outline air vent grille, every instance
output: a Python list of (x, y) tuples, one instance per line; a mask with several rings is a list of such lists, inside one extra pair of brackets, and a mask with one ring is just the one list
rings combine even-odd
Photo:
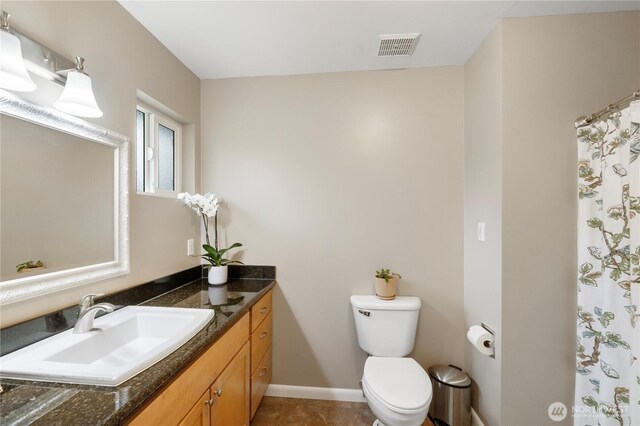
[(395, 34), (379, 35), (380, 41), (378, 52), (378, 57), (399, 56), (408, 56), (413, 53), (419, 37), (421, 33), (411, 33), (409, 34)]

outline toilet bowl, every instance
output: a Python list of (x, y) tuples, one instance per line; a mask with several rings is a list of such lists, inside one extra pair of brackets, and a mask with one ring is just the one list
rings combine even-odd
[(371, 295), (353, 295), (350, 300), (355, 321), (359, 345), (369, 356), (365, 363), (362, 384), (363, 391), (371, 410), (378, 418), (373, 425), (380, 426), (417, 426), (422, 424), (427, 415), (432, 396), (432, 386), (428, 375), (416, 361), (408, 357), (414, 347), (418, 318), (421, 302), (419, 298), (400, 296), (393, 300), (383, 300)]
[(362, 382), (362, 387), (369, 406), (378, 419), (374, 425), (385, 426), (418, 426), (422, 424), (427, 415), (432, 396), (432, 389), (430, 380), (427, 374), (417, 362), (411, 358), (389, 357), (377, 357), (371, 356), (366, 360)]

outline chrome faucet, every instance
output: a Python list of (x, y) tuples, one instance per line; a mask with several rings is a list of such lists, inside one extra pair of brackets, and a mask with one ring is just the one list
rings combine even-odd
[(93, 323), (96, 315), (99, 311), (112, 312), (115, 310), (115, 305), (108, 303), (102, 303), (94, 304), (94, 298), (104, 294), (89, 294), (82, 297), (80, 305), (79, 317), (74, 327), (73, 333), (84, 333), (93, 329)]

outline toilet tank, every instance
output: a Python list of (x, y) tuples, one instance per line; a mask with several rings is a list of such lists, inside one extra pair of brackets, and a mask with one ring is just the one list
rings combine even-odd
[(374, 295), (353, 295), (350, 299), (354, 316), (359, 346), (370, 355), (386, 357), (405, 357), (412, 351), (414, 347), (419, 311), (422, 302), (416, 297), (397, 297), (392, 300), (383, 300)]

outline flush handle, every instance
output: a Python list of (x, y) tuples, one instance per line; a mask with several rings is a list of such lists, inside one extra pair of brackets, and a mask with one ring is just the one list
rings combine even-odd
[(359, 313), (365, 316), (369, 317), (371, 314), (371, 312), (370, 311), (358, 310)]

